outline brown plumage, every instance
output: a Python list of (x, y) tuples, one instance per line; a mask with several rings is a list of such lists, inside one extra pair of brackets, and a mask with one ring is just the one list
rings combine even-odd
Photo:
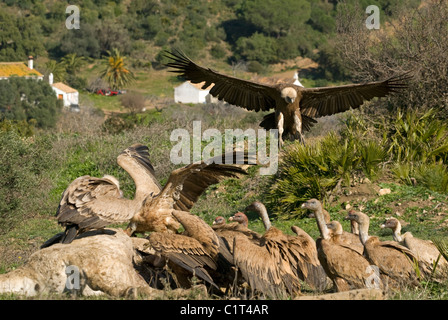
[(88, 176), (82, 176), (74, 180), (63, 193), (56, 215), (59, 224), (66, 227), (65, 233), (52, 238), (42, 246), (46, 247), (58, 242), (69, 243), (79, 234), (92, 229), (100, 229), (112, 223), (119, 223), (128, 221), (138, 212), (147, 196), (159, 192), (160, 186), (154, 176), (154, 170), (149, 160), (148, 148), (141, 144), (135, 144), (122, 152), (117, 158), (118, 163), (134, 180), (136, 187), (135, 195), (132, 200), (124, 198), (117, 179), (109, 175), (99, 178)]
[(199, 83), (204, 82), (202, 89), (214, 84), (210, 91), (211, 95), (230, 104), (254, 111), (268, 111), (274, 108), (275, 112), (267, 115), (259, 125), (267, 129), (279, 128), (279, 143), (282, 144), (282, 138), (288, 138), (292, 140), (299, 139), (303, 141), (302, 131), (308, 131), (317, 121), (313, 119), (346, 111), (352, 108), (358, 108), (365, 102), (377, 97), (383, 97), (407, 87), (405, 81), (409, 78), (407, 74), (393, 77), (386, 80), (357, 84), (330, 87), (314, 88), (305, 88), (292, 84), (283, 83), (272, 85), (258, 83), (240, 79), (222, 74), (210, 69), (199, 66), (181, 52), (176, 50), (165, 53), (167, 57), (174, 60), (166, 65), (173, 68), (173, 72), (177, 73), (193, 83)]
[[(357, 232), (357, 224), (355, 221), (351, 221), (351, 232), (347, 232), (343, 229), (342, 232), (339, 236), (338, 234), (339, 239), (344, 242), (346, 246), (349, 246), (361, 254), (363, 254), (364, 248), (364, 247), (359, 238), (359, 236)], [(322, 214), (324, 218), (325, 223), (328, 224), (331, 222), (331, 218), (329, 213), (328, 212), (328, 211), (323, 208), (322, 209)], [(307, 216), (310, 218), (315, 218), (314, 211), (310, 211), (312, 212)]]
[(246, 210), (256, 211), (262, 218), (267, 229), (265, 233), (258, 244), (252, 242), (246, 237), (241, 236), (235, 238), (234, 245), (234, 262), (250, 285), (254, 289), (262, 292), (274, 294), (281, 294), (284, 289), (291, 295), (300, 294), (300, 280), (305, 281), (314, 288), (321, 288), (321, 281), (325, 281), (325, 274), (317, 258), (317, 254), (312, 239), (300, 235), (294, 236), (287, 235), (275, 227), (271, 227), (265, 206), (260, 202), (253, 202)]
[(317, 251), (319, 260), (328, 276), (332, 281), (334, 286), (337, 291), (345, 291), (356, 288), (366, 288), (381, 287), (382, 283), (379, 277), (376, 276), (375, 271), (370, 265), (368, 261), (363, 255), (347, 245), (345, 241), (341, 239), (342, 231), (342, 227), (339, 222), (335, 221), (326, 224), (321, 203), (316, 199), (311, 199), (302, 204), (302, 207), (313, 211), (321, 237), (316, 240)]
[(227, 154), (204, 161), (196, 162), (175, 170), (171, 174), (167, 182), (158, 194), (146, 198), (141, 209), (131, 220), (126, 231), (129, 235), (135, 232), (139, 232), (154, 231), (158, 232), (165, 231), (176, 233), (180, 226), (176, 219), (173, 219), (171, 213), (173, 209), (177, 210), (188, 211), (191, 209), (200, 196), (209, 186), (220, 182), (225, 178), (237, 178), (239, 174), (248, 174), (245, 170), (235, 165), (224, 164), (227, 157), (234, 158), (232, 163), (236, 163), (237, 151), (232, 154)]
[(401, 224), (399, 220), (393, 217), (391, 217), (385, 221), (385, 223), (381, 225), (381, 228), (390, 228), (393, 232), (393, 239), (413, 252), (417, 257), (423, 272), (426, 276), (432, 275), (434, 268), (434, 264), (437, 262), (436, 270), (440, 270), (447, 271), (448, 264), (432, 241), (418, 238), (413, 236), (412, 233), (408, 232), (401, 234)]
[(262, 236), (262, 235), (248, 228), (248, 220), (246, 215), (242, 212), (238, 212), (233, 216), (228, 219), (231, 221), (236, 221), (231, 223), (225, 223), (225, 219), (222, 217), (218, 217), (213, 221), (212, 229), (216, 232), (219, 237), (221, 237), (226, 244), (230, 252), (233, 253), (234, 239), (239, 236), (245, 236), (251, 241), (258, 244)]
[(412, 251), (394, 241), (381, 241), (377, 236), (369, 236), (368, 232), (369, 228), (370, 219), (365, 213), (350, 210), (346, 218), (350, 220), (355, 220), (359, 226), (359, 236), (365, 248), (364, 253), (367, 259), (372, 264), (377, 266), (383, 276), (383, 283), (388, 285), (393, 288), (399, 288), (404, 285), (418, 285), (418, 281), (414, 266), (418, 260)]
[(193, 274), (200, 278), (217, 287), (214, 278), (209, 274), (215, 271), (222, 274), (229, 272), (233, 259), (225, 245), (210, 226), (204, 222), (201, 218), (188, 212), (173, 210), (172, 215), (186, 230), (181, 234), (175, 234), (167, 232), (152, 232), (148, 237), (149, 242), (147, 247), (155, 251), (157, 255), (166, 259), (175, 271), (179, 281), (183, 286), (188, 286), (189, 282), (187, 278)]

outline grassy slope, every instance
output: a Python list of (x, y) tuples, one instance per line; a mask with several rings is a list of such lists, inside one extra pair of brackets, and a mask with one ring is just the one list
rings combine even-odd
[[(391, 239), (391, 231), (379, 229), (379, 225), (386, 217), (395, 215), (409, 224), (403, 226), (403, 232), (412, 231), (415, 236), (425, 238), (448, 236), (445, 219), (448, 214), (447, 196), (424, 189), (384, 182), (367, 185), (358, 185), (348, 190), (326, 206), (333, 218), (342, 222), (345, 229), (349, 229), (347, 222), (343, 220), (347, 203), (356, 208), (360, 208), (372, 218), (371, 233), (379, 235), (383, 239)], [(47, 214), (23, 220), (11, 232), (0, 234), (0, 273), (6, 272), (22, 264), (31, 253), (38, 249), (41, 243), (62, 229), (56, 222), (53, 216), (54, 211)], [(241, 211), (251, 201), (260, 198), (260, 190), (266, 190), (265, 186), (269, 183), (269, 178), (262, 178), (253, 174), (238, 183), (227, 182), (218, 187), (212, 188), (200, 200), (192, 211), (201, 216), (209, 223), (218, 215), (230, 216), (237, 211)], [(171, 96), (176, 80), (164, 70), (160, 71), (151, 70), (137, 72), (137, 81), (132, 88), (141, 93), (160, 97)], [(296, 225), (302, 228), (315, 238), (319, 236), (315, 221), (311, 219), (278, 220), (272, 217), (273, 224), (291, 235), (290, 226)], [(113, 111), (121, 110), (118, 97), (105, 97), (82, 93), (82, 99), (90, 100), (96, 108)], [(440, 299), (447, 298), (443, 292), (447, 287), (441, 286), (417, 293), (419, 297)], [(262, 232), (263, 228), (261, 221), (256, 217), (250, 217), (250, 227), (257, 231)], [(393, 190), (391, 194), (381, 197), (377, 196), (377, 189), (387, 187)], [(84, 70), (87, 79), (95, 74), (96, 67)], [(395, 298), (412, 299), (416, 296), (402, 295)], [(54, 200), (54, 210), (56, 210), (58, 200)]]

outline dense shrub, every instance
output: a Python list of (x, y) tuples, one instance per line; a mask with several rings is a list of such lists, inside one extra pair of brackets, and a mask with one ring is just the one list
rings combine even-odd
[(24, 215), (33, 215), (40, 212), (45, 209), (45, 198), (41, 194), (46, 188), (41, 188), (42, 181), (44, 172), (49, 169), (51, 162), (48, 156), (50, 141), (44, 138), (23, 139), (14, 130), (6, 131), (0, 131), (0, 229), (4, 231), (18, 221), (20, 221)]
[(0, 81), (0, 117), (10, 120), (24, 120), (29, 121), (34, 119), (37, 127), (46, 128), (54, 127), (60, 113), (62, 105), (61, 101), (57, 99), (56, 95), (48, 83), (41, 81), (37, 81), (32, 79), (18, 78), (13, 77), (6, 81)]

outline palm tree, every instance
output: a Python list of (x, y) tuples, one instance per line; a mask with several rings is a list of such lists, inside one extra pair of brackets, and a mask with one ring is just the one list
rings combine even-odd
[(45, 65), (45, 74), (48, 74), (53, 73), (54, 81), (57, 82), (61, 82), (65, 80), (67, 73), (66, 75), (66, 70), (64, 65), (60, 62), (58, 62), (54, 60), (49, 60)]
[(61, 59), (61, 60), (62, 65), (64, 65), (66, 69), (67, 73), (72, 74), (76, 73), (82, 67), (85, 62), (85, 58), (81, 56), (79, 56), (75, 53), (71, 53), (66, 55)]
[(121, 56), (121, 55), (118, 49), (114, 49), (106, 52), (110, 55), (105, 61), (105, 69), (101, 72), (100, 77), (107, 81), (112, 89), (116, 90), (125, 86), (131, 82), (135, 80), (134, 74), (129, 70), (125, 66), (124, 61), (125, 57)]

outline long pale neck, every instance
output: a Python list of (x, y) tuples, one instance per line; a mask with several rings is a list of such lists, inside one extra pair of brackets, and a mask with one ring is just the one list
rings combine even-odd
[(351, 233), (358, 235), (359, 235), (359, 226), (357, 222), (352, 220), (350, 221), (351, 223)]
[(269, 230), (271, 227), (271, 223), (269, 219), (266, 207), (263, 204), (262, 206), (258, 206), (258, 211), (259, 215), (261, 218), (263, 222), (265, 229), (265, 230)]
[(318, 227), (319, 230), (322, 238), (327, 240), (330, 239), (330, 234), (327, 226), (326, 225), (325, 217), (323, 211), (322, 213), (322, 208), (320, 208), (314, 212)]
[[(134, 181), (136, 188), (134, 199), (136, 201), (143, 201), (150, 193), (155, 191), (154, 187), (155, 183), (152, 176), (148, 172), (147, 170), (136, 164), (129, 164), (124, 168)], [(160, 191), (158, 189), (157, 193)]]
[(402, 241), (401, 231), (401, 227), (397, 226), (393, 231), (393, 238), (395, 241), (400, 242)]
[(369, 228), (369, 224), (368, 222), (364, 222), (360, 224), (359, 225), (359, 237), (362, 244), (364, 245), (369, 238), (368, 232)]

